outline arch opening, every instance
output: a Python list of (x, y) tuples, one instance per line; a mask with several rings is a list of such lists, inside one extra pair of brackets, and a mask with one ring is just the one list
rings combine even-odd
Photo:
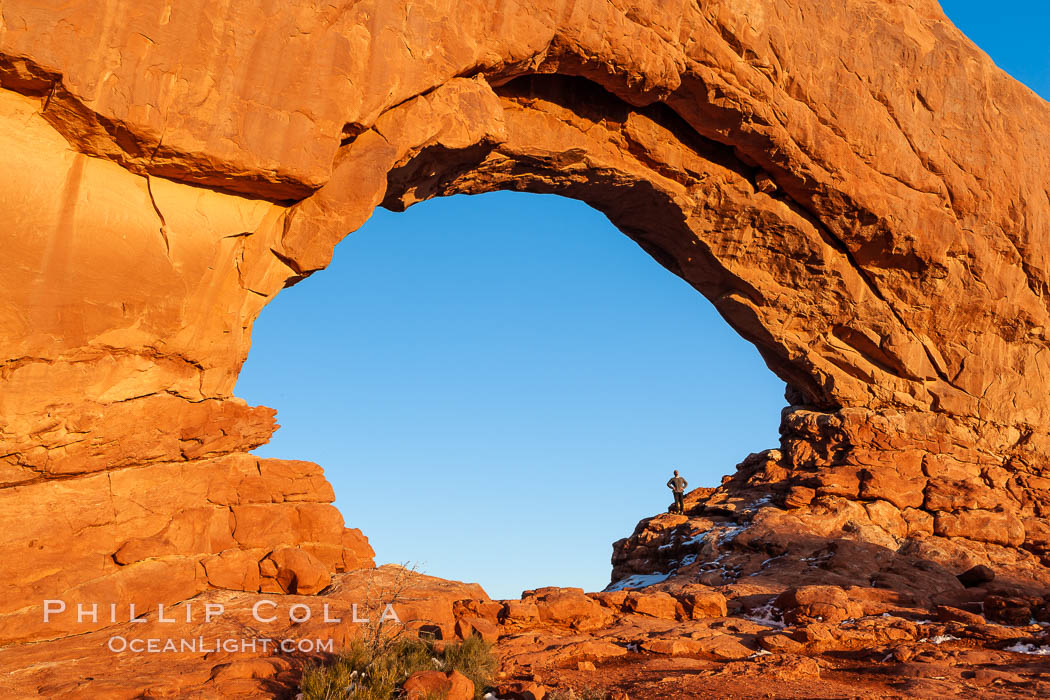
[[(288, 212), (277, 253), (293, 272), (290, 285), (329, 265), (336, 243), (367, 220), (377, 205), (398, 212), (431, 198), (509, 190), (561, 195), (590, 205), (662, 265), (708, 299), (731, 328), (756, 347), (766, 364), (786, 385), (788, 408), (781, 413), (781, 448), (744, 463), (716, 492), (703, 494), (694, 507), (722, 519), (712, 559), (743, 530), (754, 531), (753, 548), (785, 551), (776, 539), (796, 528), (793, 513), (802, 512), (819, 523), (828, 507), (858, 538), (880, 549), (906, 549), (933, 527), (923, 507), (927, 476), (921, 469), (923, 453), (941, 448), (922, 443), (944, 417), (924, 410), (932, 402), (966, 411), (965, 401), (944, 375), (942, 359), (899, 311), (899, 301), (880, 289), (881, 278), (844, 243), (852, 224), (878, 228), (880, 222), (850, 200), (822, 200), (821, 185), (773, 161), (770, 143), (741, 141), (743, 115), (708, 104), (633, 99), (612, 77), (562, 65), (548, 75), (492, 75), (456, 78), (381, 115), (372, 129), (356, 133), (344, 143), (328, 186)], [(613, 579), (698, 564), (697, 551), (671, 561), (632, 538), (614, 544)], [(888, 530), (885, 516), (867, 511), (867, 502), (887, 502), (898, 516)], [(906, 462), (900, 459), (900, 445), (910, 445)], [(891, 261), (904, 265), (906, 251)], [(785, 520), (768, 529), (768, 518)]]
[(323, 465), (345, 519), (368, 533), (379, 560), (414, 561), (436, 576), (480, 581), (492, 596), (510, 597), (529, 587), (564, 585), (600, 589), (609, 582), (609, 546), (645, 517), (666, 510), (671, 499), (663, 484), (678, 467), (694, 486), (715, 486), (746, 453), (775, 446), (784, 385), (764, 368), (759, 357), (692, 288), (654, 263), (595, 210), (578, 201), (547, 195), (498, 192), (484, 195), (442, 197), (399, 213), (381, 212), (341, 243), (329, 269), (286, 291), (263, 313), (253, 331), (254, 346), (236, 391), (248, 401), (277, 407), (282, 428), (257, 455), (311, 460)]

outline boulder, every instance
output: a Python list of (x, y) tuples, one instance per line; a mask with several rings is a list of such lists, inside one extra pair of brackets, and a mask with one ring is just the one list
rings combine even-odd
[(727, 601), (723, 594), (705, 587), (690, 586), (677, 593), (677, 598), (682, 604), (688, 617), (694, 620), (708, 618), (726, 617), (727, 613)]
[(457, 617), (478, 617), (489, 621), (494, 624), (498, 623), (500, 617), (505, 607), (501, 601), (469, 599), (467, 600), (456, 601), (453, 605), (453, 615)]
[(860, 616), (863, 612), (859, 605), (851, 600), (842, 588), (834, 586), (804, 586), (787, 590), (776, 598), (774, 605), (783, 611), (785, 621), (794, 624), (806, 624), (812, 622), (820, 622), (836, 624), (848, 619)]
[(616, 611), (621, 611), (629, 595), (628, 591), (620, 590), (622, 591), (607, 591), (593, 593), (589, 593), (588, 596), (597, 601), (602, 605)]
[(505, 624), (516, 622), (529, 622), (535, 620), (539, 617), (539, 608), (534, 602), (530, 602), (517, 600), (508, 600), (503, 603), (498, 619)]
[(996, 595), (989, 595), (984, 600), (984, 613), (987, 618), (1004, 624), (1017, 626), (1029, 624), (1033, 617), (1032, 601), (1021, 598)]
[(499, 629), (497, 625), (489, 620), (481, 617), (468, 616), (458, 618), (456, 622), (456, 634), (462, 639), (467, 639), (471, 637), (478, 637), (489, 643), (494, 643), (498, 640), (499, 634)]
[(992, 582), (995, 578), (995, 574), (993, 570), (987, 566), (983, 565), (977, 565), (958, 575), (958, 579), (965, 587), (969, 588), (983, 585)]
[(442, 698), (446, 700), (474, 700), (475, 688), (473, 682), (461, 673), (455, 670), (445, 673), (435, 670), (415, 672), (404, 683), (402, 687), (405, 693), (406, 700), (431, 700), (435, 698)]
[(936, 617), (939, 621), (948, 622), (958, 622), (969, 625), (982, 625), (987, 623), (986, 619), (981, 615), (958, 608), (944, 605), (936, 605), (935, 610)]
[(633, 613), (671, 620), (677, 619), (679, 604), (676, 598), (665, 592), (650, 592), (632, 591), (627, 596), (624, 602), (624, 610)]
[(273, 577), (282, 592), (309, 595), (317, 593), (329, 585), (331, 578), (329, 571), (317, 558), (302, 549), (294, 547), (279, 547), (266, 558), (273, 564)]
[(700, 641), (688, 638), (660, 638), (645, 641), (640, 644), (641, 649), (650, 653), (676, 657), (685, 656), (695, 656), (700, 654), (706, 646)]
[(793, 485), (788, 491), (785, 497), (785, 507), (790, 509), (801, 508), (810, 504), (815, 497), (815, 493), (814, 489), (804, 486), (798, 485)]
[(604, 625), (612, 616), (611, 612), (583, 593), (581, 589), (543, 589), (535, 593), (540, 594), (535, 600), (540, 620), (550, 623), (568, 626), (581, 630), (595, 629)]
[(531, 681), (513, 681), (499, 684), (496, 691), (495, 695), (502, 700), (544, 700), (547, 696), (549, 692), (547, 687), (541, 684)]

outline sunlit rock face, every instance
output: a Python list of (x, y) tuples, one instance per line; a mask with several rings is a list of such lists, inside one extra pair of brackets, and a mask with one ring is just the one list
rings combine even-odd
[(396, 210), (432, 196), (509, 189), (562, 194), (593, 205), (652, 256), (706, 296), (788, 385), (781, 451), (738, 477), (754, 497), (736, 528), (762, 523), (769, 538), (796, 531), (917, 554), (948, 568), (983, 562), (1031, 581), (1047, 581), (1050, 427), (1047, 288), (1050, 229), (1050, 106), (999, 70), (928, 2), (781, 0), (508, 2), (360, 1), (355, 2), (110, 0), (88, 3), (6, 0), (0, 12), (0, 240), (5, 272), (0, 278), (0, 521), (4, 595), (0, 604), (0, 643), (63, 634), (39, 623), (43, 598), (116, 596), (146, 605), (185, 599), (206, 588), (280, 591), (301, 575), (314, 588), (327, 574), (372, 564), (367, 540), (344, 524), (318, 466), (248, 456), (275, 428), (271, 409), (249, 407), (231, 394), (259, 311), (279, 290), (328, 265), (334, 245), (382, 205)]

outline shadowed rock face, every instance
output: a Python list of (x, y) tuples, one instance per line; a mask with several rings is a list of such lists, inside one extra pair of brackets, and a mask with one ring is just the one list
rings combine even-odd
[[(1000, 71), (928, 2), (773, 0), (506, 2), (500, 4), (405, 1), (217, 3), (212, 0), (70, 3), (6, 0), (0, 15), (0, 239), (5, 263), (0, 285), (0, 533), (6, 590), (0, 605), (0, 643), (63, 633), (38, 623), (44, 598), (180, 600), (208, 587), (269, 591), (372, 562), (361, 533), (345, 529), (319, 467), (248, 456), (275, 429), (270, 409), (249, 407), (231, 395), (257, 313), (283, 288), (328, 265), (334, 245), (382, 205), (396, 210), (432, 196), (511, 189), (562, 194), (593, 205), (658, 261), (704, 294), (788, 385), (781, 451), (768, 453), (760, 476), (750, 465), (715, 498), (758, 504), (735, 510), (755, 549), (796, 533), (913, 553), (948, 568), (983, 562), (1032, 583), (1048, 583), (1050, 484), (1050, 354), (1047, 349), (1050, 218), (1050, 105)], [(618, 574), (641, 571), (655, 559), (619, 546)], [(868, 520), (826, 515), (859, 508)]]

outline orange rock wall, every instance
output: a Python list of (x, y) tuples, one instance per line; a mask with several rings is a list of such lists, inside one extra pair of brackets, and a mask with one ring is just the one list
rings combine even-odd
[[(1050, 105), (1007, 76), (945, 19), (936, 2), (783, 0), (464, 2), (360, 0), (354, 2), (109, 0), (91, 3), (6, 0), (0, 12), (0, 237), (5, 263), (0, 283), (0, 498), (12, 501), (0, 555), (15, 582), (0, 611), (0, 629), (12, 629), (39, 615), (40, 600), (71, 590), (130, 590), (138, 576), (172, 585), (160, 598), (179, 599), (204, 586), (255, 588), (280, 579), (275, 547), (297, 546), (330, 570), (370, 561), (367, 543), (346, 533), (318, 468), (248, 457), (273, 431), (272, 415), (231, 396), (257, 314), (282, 288), (326, 266), (337, 242), (364, 222), (377, 204), (397, 209), (431, 196), (513, 189), (562, 194), (591, 203), (662, 264), (701, 291), (788, 384), (788, 402), (830, 424), (849, 416), (848, 441), (785, 419), (785, 453), (800, 485), (818, 491), (833, 470), (846, 467), (845, 497), (874, 503), (900, 491), (908, 507), (930, 514), (941, 537), (969, 539), (989, 517), (1003, 523), (1007, 547), (1047, 547), (1050, 359), (1047, 350), (1050, 213)], [(279, 522), (265, 542), (245, 532)], [(966, 498), (943, 486), (971, 482)], [(242, 489), (265, 494), (245, 504)]]

